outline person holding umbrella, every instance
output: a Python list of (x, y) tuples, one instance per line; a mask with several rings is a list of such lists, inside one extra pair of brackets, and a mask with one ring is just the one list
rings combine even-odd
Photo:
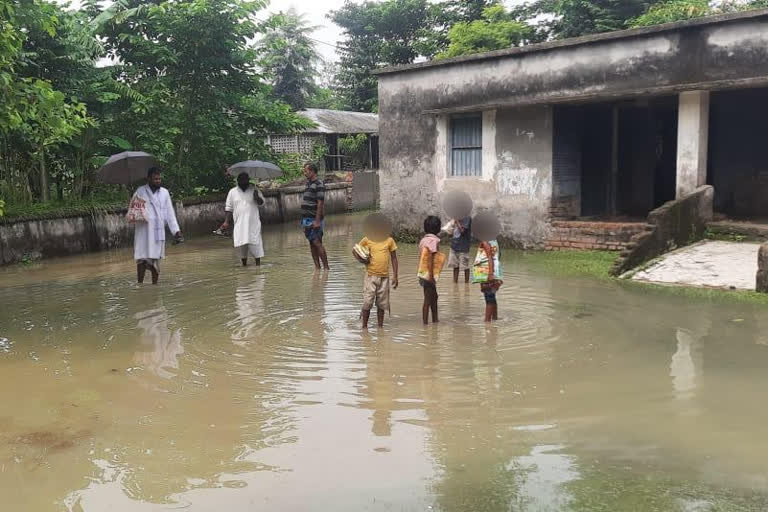
[(183, 241), (182, 233), (176, 218), (169, 192), (166, 188), (161, 187), (161, 171), (156, 167), (151, 167), (147, 172), (147, 183), (137, 189), (133, 198), (143, 200), (145, 205), (144, 222), (135, 222), (134, 247), (134, 258), (137, 264), (137, 276), (139, 285), (143, 283), (147, 268), (152, 273), (152, 284), (157, 284), (159, 277), (159, 263), (165, 256), (165, 230), (166, 224), (177, 242)]
[(134, 194), (126, 218), (129, 223), (135, 224), (134, 243), (134, 258), (136, 262), (138, 283), (143, 284), (147, 268), (151, 271), (153, 284), (157, 284), (159, 277), (159, 263), (165, 254), (165, 225), (174, 234), (175, 242), (182, 242), (183, 238), (175, 214), (168, 189), (161, 187), (161, 173), (152, 155), (139, 151), (127, 151), (111, 156), (99, 170), (97, 175), (103, 183), (111, 184), (130, 185), (146, 178), (146, 184), (138, 188)]
[(259, 189), (251, 185), (249, 173), (244, 171), (237, 175), (237, 186), (229, 191), (225, 204), (226, 218), (225, 222), (221, 225), (220, 230), (225, 231), (232, 225), (234, 245), (238, 250), (243, 266), (247, 266), (249, 253), (255, 260), (255, 265), (260, 265), (261, 258), (265, 255), (262, 242), (259, 206), (264, 204), (264, 198)]

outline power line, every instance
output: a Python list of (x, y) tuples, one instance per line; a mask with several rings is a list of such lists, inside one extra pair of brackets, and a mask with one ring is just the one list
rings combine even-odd
[(339, 50), (343, 50), (342, 48), (334, 44), (323, 41), (307, 36), (307, 38), (314, 42), (326, 45), (335, 49)]

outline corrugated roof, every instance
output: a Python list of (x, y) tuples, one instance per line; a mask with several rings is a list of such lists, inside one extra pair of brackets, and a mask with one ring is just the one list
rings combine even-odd
[(317, 126), (305, 130), (305, 133), (350, 134), (364, 133), (369, 134), (378, 133), (378, 115), (376, 114), (322, 109), (308, 109), (298, 112), (298, 114), (314, 122)]

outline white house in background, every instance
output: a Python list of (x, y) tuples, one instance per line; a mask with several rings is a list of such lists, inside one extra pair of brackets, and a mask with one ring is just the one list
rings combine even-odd
[[(325, 159), (325, 169), (331, 171), (349, 171), (365, 169), (377, 169), (379, 160), (378, 137), (378, 114), (321, 109), (307, 109), (297, 113), (301, 116), (313, 122), (313, 126), (296, 135), (288, 135), (274, 134), (268, 136), (267, 143), (278, 153), (293, 153), (311, 156), (314, 145), (318, 142), (324, 142), (328, 149)], [(366, 147), (356, 155), (347, 155), (339, 146), (339, 139), (352, 135), (363, 134), (366, 138)]]

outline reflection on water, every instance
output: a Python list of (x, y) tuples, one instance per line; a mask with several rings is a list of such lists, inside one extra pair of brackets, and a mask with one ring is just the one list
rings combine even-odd
[(440, 282), (441, 324), (424, 327), (420, 320), (421, 292), (415, 277), (416, 249), (400, 245), (401, 287), (392, 291), (392, 313), (383, 330), (359, 331), (362, 270), (348, 252), (360, 236), (361, 215), (328, 219), (327, 241), (333, 272), (315, 272), (302, 233), (293, 226), (264, 229), (265, 257), (263, 267), (239, 267), (226, 240), (213, 237), (170, 248), (163, 283), (156, 287), (134, 285), (130, 250), (0, 269), (0, 491), (7, 509), (31, 511), (279, 510), (604, 511), (767, 510), (768, 490), (765, 392), (768, 382), (764, 309), (654, 295), (617, 283), (549, 277), (507, 251), (504, 263), (508, 273), (499, 296), (501, 321), (484, 325), (482, 296), (476, 287)]
[(697, 384), (697, 371), (692, 352), (696, 350), (698, 343), (697, 338), (689, 331), (678, 328), (676, 333), (677, 345), (677, 349), (672, 358), (670, 366), (670, 375), (671, 375), (676, 398), (680, 400), (691, 399)]
[(235, 344), (242, 345), (246, 344), (251, 339), (252, 333), (260, 322), (260, 316), (264, 311), (264, 300), (263, 295), (265, 280), (265, 276), (260, 274), (255, 276), (243, 275), (235, 291), (234, 302), (237, 317), (228, 325), (232, 330), (232, 340)]
[(178, 356), (184, 352), (181, 342), (181, 331), (178, 329), (171, 331), (168, 325), (168, 315), (166, 309), (161, 307), (139, 313), (134, 317), (138, 320), (137, 328), (141, 330), (140, 341), (141, 345), (134, 357), (135, 362), (146, 370), (160, 377), (168, 379), (176, 374), (170, 370), (179, 370)]

